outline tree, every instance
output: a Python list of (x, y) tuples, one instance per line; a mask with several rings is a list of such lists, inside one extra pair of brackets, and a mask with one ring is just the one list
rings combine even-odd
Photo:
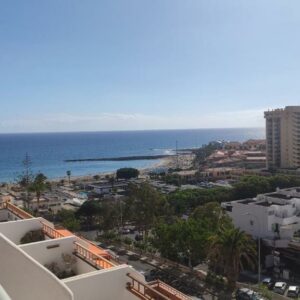
[(181, 215), (185, 213), (190, 213), (197, 207), (205, 204), (209, 202), (216, 202), (220, 203), (224, 201), (228, 201), (232, 200), (232, 189), (227, 188), (223, 188), (217, 187), (218, 188), (206, 189), (196, 189), (178, 190), (168, 195), (168, 201), (170, 205), (174, 210), (177, 215)]
[(31, 158), (27, 152), (24, 159), (22, 162), (23, 168), (24, 168), (21, 174), (19, 175), (17, 180), (20, 186), (25, 189), (26, 196), (25, 201), (28, 210), (29, 206), (29, 200), (30, 202), (29, 196), (29, 190), (30, 186), (32, 183), (34, 176), (31, 169), (32, 163)]
[(221, 226), (226, 226), (231, 224), (231, 221), (218, 203), (212, 202), (197, 208), (187, 220), (183, 220), (178, 218), (173, 222), (169, 224), (162, 222), (158, 223), (152, 232), (154, 237), (152, 242), (154, 247), (160, 252), (162, 256), (173, 260), (186, 263), (191, 268), (196, 264), (206, 259), (208, 252), (209, 241), (210, 237), (216, 234)]
[(198, 222), (201, 222), (206, 229), (208, 231), (212, 234), (216, 234), (220, 227), (229, 226), (230, 226), (232, 221), (231, 220), (227, 213), (223, 210), (219, 203), (215, 202), (209, 202), (201, 206), (200, 206), (195, 209), (191, 215), (191, 219), (192, 218)]
[(34, 178), (34, 179), (29, 188), (30, 191), (35, 192), (37, 200), (37, 205), (39, 210), (40, 204), (40, 198), (43, 191), (46, 190), (47, 186), (48, 186), (46, 182), (47, 178), (43, 173), (38, 173)]
[(88, 201), (84, 202), (76, 213), (76, 217), (83, 218), (83, 219), (87, 225), (89, 227), (93, 226), (96, 222), (97, 216), (99, 213), (101, 208), (98, 202), (93, 200), (92, 201)]
[(220, 229), (217, 234), (213, 235), (210, 239), (210, 244), (208, 258), (215, 269), (220, 269), (227, 280), (227, 293), (224, 297), (224, 299), (231, 299), (232, 294), (236, 286), (236, 282), (238, 278), (241, 269), (243, 269), (245, 264), (254, 267), (256, 254), (256, 245), (252, 238), (244, 232), (232, 225), (228, 226), (225, 226)]
[(147, 183), (144, 183), (140, 185), (131, 185), (129, 188), (129, 196), (125, 203), (125, 211), (126, 215), (130, 217), (136, 224), (139, 228), (145, 232), (145, 237), (147, 237), (148, 232), (153, 226), (155, 222), (160, 216), (164, 216), (168, 208), (168, 204), (164, 196), (151, 186)]
[(57, 215), (58, 220), (62, 223), (63, 227), (67, 228), (69, 230), (77, 232), (80, 228), (80, 224), (79, 221), (76, 217), (74, 212), (70, 210), (67, 210), (63, 209), (59, 211)]
[(93, 179), (97, 181), (100, 179), (100, 175), (97, 174), (93, 176)]
[(137, 169), (133, 168), (119, 168), (116, 173), (117, 179), (126, 179), (137, 178), (139, 175), (139, 171)]
[(67, 171), (66, 172), (67, 177), (68, 176), (69, 185), (70, 185), (71, 171), (69, 170)]

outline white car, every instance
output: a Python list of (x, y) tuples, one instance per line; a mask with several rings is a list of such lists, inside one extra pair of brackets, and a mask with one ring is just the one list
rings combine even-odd
[(300, 290), (299, 286), (290, 286), (288, 289), (287, 296), (293, 298), (298, 298)]
[(250, 289), (246, 288), (241, 288), (237, 290), (236, 295), (236, 300), (265, 300), (262, 296)]
[(287, 285), (285, 282), (276, 282), (274, 286), (273, 291), (279, 294), (283, 295), (285, 292), (288, 286)]

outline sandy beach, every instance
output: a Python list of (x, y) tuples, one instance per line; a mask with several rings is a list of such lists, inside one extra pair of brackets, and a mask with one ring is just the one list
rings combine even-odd
[[(195, 155), (193, 154), (188, 154), (180, 154), (177, 156), (172, 156), (161, 159), (154, 163), (149, 167), (143, 168), (139, 168), (140, 174), (144, 176), (156, 169), (161, 169), (159, 168), (168, 169), (175, 169), (178, 167), (184, 170), (191, 168), (193, 164), (192, 165)], [(116, 171), (110, 172), (102, 172), (80, 176), (71, 176), (71, 181), (81, 182), (85, 182), (89, 181), (94, 180), (94, 176), (97, 175), (102, 179), (106, 177), (115, 175)], [(68, 181), (68, 176), (64, 176), (48, 180), (51, 182), (59, 182), (62, 180)]]

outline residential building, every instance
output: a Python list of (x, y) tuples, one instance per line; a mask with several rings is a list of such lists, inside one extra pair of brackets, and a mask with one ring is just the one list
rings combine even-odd
[[(186, 300), (191, 299), (168, 285), (160, 281), (146, 282), (143, 275), (127, 264), (120, 264), (111, 258), (107, 252), (88, 241), (79, 237), (64, 229), (57, 229), (53, 224), (42, 218), (36, 218), (9, 202), (1, 202), (0, 207), (0, 247), (1, 251), (0, 260), (0, 299), (27, 300), (41, 299), (46, 300), (102, 300), (133, 300), (137, 299), (180, 300)], [(39, 232), (39, 240), (29, 241), (24, 242), (24, 236), (35, 236)]]
[(300, 106), (288, 106), (283, 109), (277, 109), (265, 112), (266, 126), (266, 138), (267, 160), (267, 169), (287, 168), (294, 169), (300, 167)]
[(232, 219), (235, 226), (238, 227), (255, 238), (261, 238), (265, 244), (277, 248), (295, 247), (300, 249), (300, 188), (290, 188), (288, 189), (279, 189), (275, 192), (259, 195), (255, 198), (244, 199), (240, 200), (222, 203), (222, 207), (226, 210), (228, 214)]

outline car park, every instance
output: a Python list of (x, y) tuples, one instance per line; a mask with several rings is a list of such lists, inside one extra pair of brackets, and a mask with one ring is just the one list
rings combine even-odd
[(250, 289), (246, 288), (241, 288), (237, 290), (236, 295), (236, 300), (264, 300), (264, 298), (254, 291)]
[(299, 286), (289, 286), (287, 294), (288, 297), (294, 298), (298, 298), (300, 291), (300, 290)]
[(266, 279), (265, 277), (262, 281), (262, 284), (268, 288), (270, 290), (272, 290), (274, 286), (274, 280), (273, 282), (272, 278), (268, 277)]
[(284, 295), (285, 292), (288, 286), (287, 285), (285, 282), (276, 282), (274, 286), (273, 291), (279, 294)]

